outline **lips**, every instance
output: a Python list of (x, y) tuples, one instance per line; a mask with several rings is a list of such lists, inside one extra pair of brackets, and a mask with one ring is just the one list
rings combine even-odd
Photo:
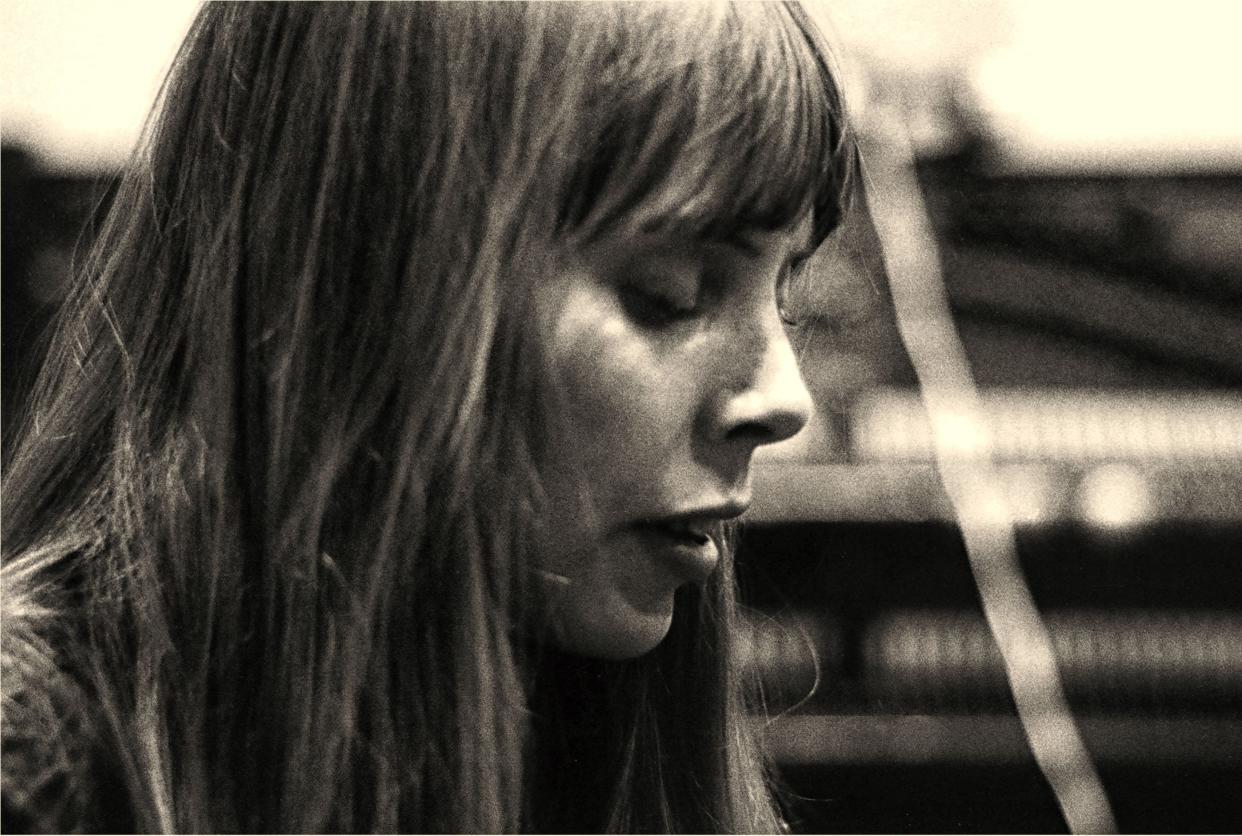
[(710, 531), (714, 526), (714, 522), (707, 520), (693, 520), (688, 519), (684, 520), (655, 521), (649, 524), (653, 529), (665, 533), (674, 538), (682, 538), (700, 545), (710, 541)]
[(631, 528), (638, 536), (650, 554), (679, 578), (686, 581), (703, 581), (714, 571), (720, 556), (718, 544), (723, 523), (742, 514), (747, 508), (749, 498), (739, 496), (717, 503), (703, 503), (690, 511), (645, 519), (634, 523)]
[(722, 516), (682, 516), (639, 522), (634, 527), (647, 552), (681, 581), (696, 582), (705, 581), (715, 569), (719, 561), (718, 537), (714, 536), (720, 528)]

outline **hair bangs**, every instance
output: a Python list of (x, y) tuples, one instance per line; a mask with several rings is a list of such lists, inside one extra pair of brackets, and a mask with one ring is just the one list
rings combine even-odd
[(853, 183), (855, 160), (852, 138), (846, 133), (841, 93), (830, 71), (822, 37), (800, 8), (781, 4), (742, 4), (732, 7), (685, 8), (638, 4), (640, 13), (628, 25), (621, 46), (659, 36), (668, 41), (663, 49), (635, 48), (633, 60), (623, 52), (608, 69), (600, 68), (600, 86), (579, 142), (591, 143), (570, 183), (566, 225), (591, 237), (622, 230), (663, 231), (713, 239), (726, 238), (748, 228), (779, 229), (811, 211), (817, 245), (840, 224)]

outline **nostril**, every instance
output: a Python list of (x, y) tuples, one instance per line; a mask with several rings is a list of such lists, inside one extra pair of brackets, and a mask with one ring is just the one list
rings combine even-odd
[(754, 388), (747, 392), (733, 395), (718, 415), (719, 425), (723, 436), (729, 440), (740, 441), (756, 446), (781, 442), (797, 434), (809, 422), (813, 406), (808, 392), (802, 387), (789, 387), (777, 394), (770, 389)]
[(791, 410), (773, 418), (771, 431), (776, 441), (782, 441), (792, 437), (801, 431), (808, 423), (810, 416), (810, 410), (800, 411)]
[(740, 423), (731, 428), (727, 435), (729, 439), (749, 442), (756, 445), (770, 444), (782, 441), (794, 436), (805, 426), (809, 419), (809, 415), (798, 410), (789, 410), (770, 413), (762, 418)]
[(757, 445), (775, 442), (772, 429), (758, 421), (738, 425), (730, 429), (727, 435), (727, 440), (747, 441)]

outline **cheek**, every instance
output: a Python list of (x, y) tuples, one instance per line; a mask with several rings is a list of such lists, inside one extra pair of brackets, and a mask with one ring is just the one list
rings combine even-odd
[(552, 360), (568, 411), (568, 437), (564, 450), (595, 493), (610, 482), (620, 488), (639, 487), (632, 482), (651, 479), (654, 464), (668, 459), (689, 427), (691, 414), (689, 380), (679, 373), (679, 357), (656, 340), (628, 323), (624, 316), (600, 300), (571, 302), (554, 333)]

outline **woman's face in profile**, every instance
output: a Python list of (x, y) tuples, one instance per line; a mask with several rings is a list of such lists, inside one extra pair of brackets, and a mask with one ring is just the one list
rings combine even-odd
[(560, 440), (551, 472), (550, 511), (542, 526), (540, 568), (568, 580), (553, 591), (555, 641), (562, 649), (595, 657), (628, 658), (648, 652), (664, 638), (671, 624), (675, 589), (705, 580), (716, 568), (719, 552), (712, 536), (722, 520), (738, 516), (750, 503), (749, 463), (757, 446), (790, 438), (807, 422), (812, 406), (787, 335), (779, 300), (790, 271), (807, 258), (812, 226), (807, 218), (780, 231), (749, 230), (728, 241), (706, 241), (659, 233), (607, 238), (566, 256), (541, 290), (551, 332), (550, 355), (554, 372), (568, 399), (568, 435)]

